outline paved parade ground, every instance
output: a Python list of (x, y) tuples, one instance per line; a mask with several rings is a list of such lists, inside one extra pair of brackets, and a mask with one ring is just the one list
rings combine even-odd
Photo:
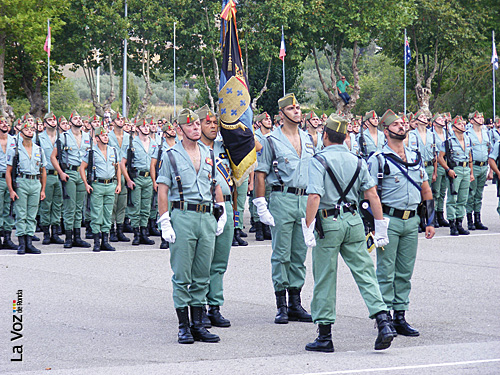
[[(271, 277), (271, 241), (256, 242), (250, 233), (248, 247), (233, 247), (225, 280), (225, 303), (221, 311), (232, 323), (231, 328), (214, 328), (210, 331), (221, 336), (221, 342), (214, 344), (197, 342), (192, 345), (177, 344), (177, 319), (173, 305), (169, 250), (159, 250), (160, 238), (152, 237), (158, 245), (133, 247), (129, 244), (114, 244), (118, 251), (94, 253), (85, 249), (65, 249), (61, 246), (35, 244), (44, 254), (19, 256), (12, 250), (0, 250), (0, 374), (192, 374), (500, 374), (500, 220), (496, 210), (497, 201), (494, 184), (486, 186), (482, 214), (483, 222), (490, 230), (473, 232), (468, 236), (450, 237), (448, 228), (437, 229), (435, 239), (426, 240), (421, 236), (412, 287), (410, 310), (406, 319), (422, 333), (416, 338), (398, 336), (388, 350), (376, 352), (373, 347), (377, 332), (344, 261), (339, 260), (337, 321), (332, 330), (335, 354), (305, 352), (304, 346), (318, 335), (312, 323), (291, 322), (287, 325), (273, 324), (276, 309)], [(310, 252), (307, 261), (308, 272), (303, 292), (303, 304), (309, 311), (313, 287)], [(20, 301), (22, 310), (13, 314), (13, 300)], [(246, 211), (246, 231), (250, 227)]]

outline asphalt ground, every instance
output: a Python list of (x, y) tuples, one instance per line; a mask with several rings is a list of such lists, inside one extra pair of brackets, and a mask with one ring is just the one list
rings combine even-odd
[[(412, 282), (411, 305), (406, 319), (422, 333), (416, 338), (398, 336), (387, 351), (374, 351), (373, 347), (377, 332), (350, 273), (343, 261), (339, 261), (337, 310), (337, 321), (333, 327), (334, 353), (310, 353), (303, 348), (317, 336), (316, 326), (311, 323), (291, 322), (287, 325), (274, 325), (275, 306), (270, 267), (271, 241), (255, 242), (253, 233), (248, 235), (249, 246), (232, 248), (228, 270), (225, 277), (225, 303), (221, 311), (232, 323), (231, 328), (214, 328), (210, 331), (219, 334), (222, 340), (215, 344), (197, 342), (192, 345), (177, 344), (177, 319), (173, 305), (169, 251), (159, 249), (160, 238), (155, 237), (156, 245), (135, 247), (123, 243), (115, 244), (117, 251), (95, 253), (86, 249), (65, 249), (61, 246), (39, 246), (44, 254), (19, 256), (12, 250), (0, 250), (0, 374), (278, 374), (500, 374), (500, 219), (496, 212), (497, 200), (494, 185), (487, 185), (481, 217), (490, 230), (473, 232), (468, 236), (450, 237), (448, 228), (439, 228), (433, 240), (419, 239), (418, 257)], [(302, 294), (304, 306), (309, 310), (312, 294), (311, 257), (308, 253), (306, 282)], [(17, 291), (22, 291), (22, 312), (13, 313), (13, 300), (19, 301)], [(248, 212), (244, 212), (248, 230)]]

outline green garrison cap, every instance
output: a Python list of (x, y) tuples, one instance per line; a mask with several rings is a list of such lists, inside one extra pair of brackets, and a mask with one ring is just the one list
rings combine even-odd
[(306, 119), (310, 120), (311, 119), (315, 118), (319, 118), (315, 112), (313, 111), (309, 112), (306, 116)]
[(386, 127), (390, 126), (392, 123), (401, 118), (395, 114), (391, 109), (388, 109), (384, 114), (381, 119), (380, 121), (383, 126)]
[(424, 115), (426, 114), (422, 111), (424, 110), (418, 110), (414, 115), (413, 117), (415, 120), (422, 115)]
[(191, 123), (199, 119), (198, 115), (192, 111), (188, 109), (182, 109), (177, 118), (178, 125), (182, 125)]
[(257, 116), (256, 117), (255, 121), (257, 122), (261, 122), (263, 120), (267, 118), (271, 118), (270, 117), (267, 112), (264, 112), (262, 113)]
[(83, 116), (81, 117), (82, 121), (85, 121), (90, 122), (90, 117), (88, 116)]
[(336, 114), (332, 114), (327, 118), (326, 123), (326, 127), (329, 129), (341, 134), (347, 134), (347, 120), (343, 117), (340, 116)]
[(295, 105), (299, 104), (296, 99), (295, 95), (293, 93), (289, 93), (291, 94), (288, 94), (278, 100), (278, 105), (279, 109), (281, 109), (290, 105)]
[(483, 114), (483, 113), (476, 111), (474, 112), (469, 114), (469, 119), (475, 118), (484, 117)]
[(74, 117), (81, 117), (75, 109), (71, 114), (70, 116), (70, 120)]
[(376, 118), (378, 117), (376, 112), (373, 110), (368, 112), (364, 115), (363, 120), (364, 121), (366, 121), (372, 118)]
[(281, 120), (281, 116), (279, 115), (275, 115), (274, 117), (274, 121), (280, 121)]
[(169, 130), (173, 130), (174, 128), (174, 126), (167, 120), (166, 119), (162, 126), (162, 131), (165, 132)]
[(452, 119), (452, 123), (455, 124), (457, 124), (459, 122), (463, 121), (463, 120), (462, 116), (458, 115), (456, 116), (454, 116), (456, 117)]
[(209, 119), (210, 117), (214, 117), (215, 115), (211, 110), (207, 104), (206, 104), (200, 108), (195, 112), (199, 117), (201, 119)]
[(66, 121), (67, 123), (67, 119), (63, 116), (62, 115), (59, 119), (59, 123), (62, 123), (60, 122)]
[(134, 121), (134, 125), (139, 126), (145, 125), (148, 124), (147, 119), (143, 117), (139, 118), (135, 118)]
[(103, 134), (108, 134), (108, 132), (106, 128), (101, 126), (100, 126), (95, 129), (95, 136), (99, 136)]
[(48, 112), (46, 115), (45, 113), (44, 120), (51, 118), (56, 119), (56, 117), (54, 113), (52, 112)]
[(435, 122), (438, 118), (443, 117), (443, 115), (438, 113), (437, 113), (432, 117), (431, 122), (431, 123)]

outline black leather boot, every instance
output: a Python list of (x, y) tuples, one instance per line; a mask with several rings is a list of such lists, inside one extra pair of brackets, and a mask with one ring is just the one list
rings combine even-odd
[(155, 219), (149, 219), (148, 222), (148, 226), (149, 236), (161, 236), (161, 234), (157, 227)]
[(61, 236), (62, 234), (63, 236), (63, 222), (61, 219), (61, 223), (60, 225), (56, 225), (55, 227), (57, 235)]
[(80, 228), (74, 228), (73, 231), (73, 247), (90, 248), (91, 246), (91, 244), (81, 239)]
[(118, 242), (118, 238), (116, 232), (114, 223), (113, 222), (110, 229), (110, 233), (109, 240), (111, 242)]
[(387, 318), (390, 325), (390, 327), (394, 335), (394, 337), (397, 337), (397, 332), (395, 328), (394, 329), (393, 319), (391, 313), (391, 311), (387, 311)]
[(113, 251), (117, 250), (109, 243), (109, 233), (107, 233), (101, 232), (101, 244), (100, 249), (104, 251)]
[(450, 220), (449, 223), (450, 231), (450, 235), (453, 236), (458, 236), (459, 234), (456, 224), (456, 221), (454, 220)]
[(124, 233), (133, 233), (133, 229), (131, 225), (130, 220), (127, 216), (126, 218), (125, 216), (123, 229)]
[(475, 228), (478, 230), (488, 230), (488, 227), (484, 226), (481, 221), (481, 216), (480, 212), (475, 212), (474, 214), (475, 224)]
[(291, 288), (287, 290), (289, 299), (288, 304), (288, 321), (312, 322), (312, 318), (310, 314), (302, 307), (301, 302), (301, 296), (300, 298), (301, 289), (295, 288)]
[(23, 237), (25, 237), (26, 249), (26, 253), (35, 254), (41, 254), (41, 251), (32, 245), (32, 236), (27, 235)]
[(230, 321), (222, 316), (220, 312), (220, 307), (218, 306), (209, 306), (208, 314), (207, 315), (210, 320), (212, 325), (216, 327), (230, 327), (231, 325)]
[(463, 218), (457, 218), (456, 221), (456, 227), (460, 235), (469, 235), (470, 233), (469, 231), (463, 228), (462, 223)]
[(255, 223), (255, 229), (256, 229), (255, 233), (255, 237), (256, 241), (264, 241), (263, 225), (260, 221)]
[(161, 240), (160, 249), (167, 249), (169, 248), (169, 244), (162, 236)]
[(375, 343), (374, 350), (383, 350), (389, 348), (393, 339), (395, 336), (388, 318), (386, 311), (381, 311), (375, 315), (378, 331), (378, 335)]
[(64, 244), (64, 241), (59, 237), (59, 233), (60, 227), (58, 226), (52, 225), (51, 228), (51, 235), (50, 240), (52, 244)]
[(73, 231), (71, 230), (66, 230), (65, 233), (65, 237), (64, 248), (72, 248), (73, 246)]
[(281, 290), (283, 291), (275, 291), (277, 309), (277, 313), (274, 321), (276, 325), (277, 324), (288, 324), (289, 321), (288, 316), (288, 312), (286, 298), (286, 290)]
[(256, 229), (255, 224), (256, 224), (253, 218), (252, 216), (250, 219), (251, 228), (250, 226), (249, 233), (255, 233), (256, 231)]
[(32, 241), (40, 241), (40, 238), (39, 238), (35, 235), (32, 236)]
[(87, 239), (91, 239), (95, 238), (93, 236), (92, 230), (90, 225), (90, 221), (86, 221), (84, 222), (86, 231), (85, 238)]
[(189, 325), (188, 307), (180, 308), (176, 309), (177, 314), (179, 323), (178, 342), (182, 344), (190, 344), (194, 343), (194, 339), (192, 335)]
[(130, 239), (124, 235), (124, 233), (123, 224), (117, 224), (116, 227), (116, 232), (118, 240), (118, 241), (123, 242), (130, 242)]
[(134, 237), (132, 243), (133, 246), (136, 246), (140, 245), (140, 229), (138, 228), (133, 228)]
[(26, 241), (25, 236), (19, 236), (18, 239), (19, 245), (17, 248), (17, 254), (24, 255), (26, 252)]
[(473, 213), (471, 212), (472, 213), (467, 213), (467, 222), (468, 230), (471, 231), (471, 230), (475, 230), (476, 228), (474, 224), (473, 217)]
[(36, 227), (35, 232), (42, 232), (41, 226), (40, 223), (40, 217), (38, 214), (36, 217)]
[(329, 352), (334, 352), (334, 348), (332, 339), (331, 330), (331, 324), (322, 325), (318, 324), (318, 330), (319, 334), (315, 341), (306, 345), (305, 349), (308, 351)]
[(11, 236), (11, 231), (4, 231), (4, 239), (2, 247), (5, 249), (9, 249), (14, 250), (18, 249), (18, 246), (12, 241)]
[(220, 341), (219, 335), (212, 334), (203, 326), (202, 317), (202, 306), (190, 306), (191, 314), (191, 332), (195, 341), (210, 342), (216, 342)]
[(94, 243), (93, 252), (100, 252), (101, 247), (100, 244), (100, 233), (94, 233), (93, 238), (94, 236)]
[(154, 245), (155, 243), (153, 240), (149, 239), (148, 234), (148, 229), (145, 227), (141, 227), (140, 230), (140, 243), (143, 244), (150, 245)]
[(43, 226), (41, 227), (43, 234), (42, 246), (43, 245), (48, 245), (51, 243), (50, 238), (50, 233), (49, 226)]
[(419, 334), (418, 330), (414, 329), (410, 324), (406, 322), (405, 317), (405, 311), (396, 311), (395, 309), (394, 313), (394, 317), (393, 324), (398, 334), (405, 336), (417, 337)]
[(202, 307), (202, 322), (204, 327), (207, 328), (212, 328), (212, 325), (210, 320), (207, 315), (206, 307), (204, 304)]
[(241, 238), (245, 238), (248, 237), (248, 234), (246, 233), (241, 229), (240, 228), (239, 233)]
[(237, 228), (236, 227), (234, 231), (234, 235), (233, 244), (235, 240), (238, 244), (238, 246), (247, 246), (248, 244), (249, 243), (241, 238), (241, 233), (242, 233), (241, 229)]
[(263, 228), (264, 238), (266, 240), (271, 240), (272, 238), (270, 227), (271, 226), (267, 225), (263, 224)]

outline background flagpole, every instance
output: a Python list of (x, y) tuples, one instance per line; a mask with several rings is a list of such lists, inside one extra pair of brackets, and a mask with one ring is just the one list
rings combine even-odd
[[(122, 116), (128, 117), (127, 108), (127, 99), (126, 101), (127, 95), (127, 39), (125, 36), (124, 42), (123, 63), (123, 79), (122, 100)], [(125, 19), (127, 18), (128, 14), (127, 4), (127, 0), (125, 0), (125, 6), (124, 15)]]
[(174, 83), (173, 94), (174, 98), (173, 102), (174, 106), (174, 117), (176, 117), (176, 22), (174, 22), (174, 28), (173, 57), (173, 77)]
[[(48, 111), (50, 114), (51, 110), (51, 98), (50, 79), (50, 51), (48, 54)], [(50, 19), (47, 19), (47, 28), (48, 36), (50, 33)], [(52, 46), (49, 46), (49, 52), (51, 47)], [(51, 44), (51, 40), (49, 43)]]
[[(283, 98), (286, 94), (285, 79), (285, 62), (283, 57), (282, 61), (283, 71)], [(284, 35), (283, 24), (282, 26), (282, 37), (284, 41)]]
[(407, 71), (406, 67), (407, 65), (406, 48), (407, 36), (406, 27), (405, 29), (404, 48), (403, 47), (404, 55), (404, 99), (404, 110), (403, 112), (406, 117), (407, 110), (406, 112), (407, 105), (406, 90), (406, 79)]
[[(495, 85), (495, 66), (496, 65), (492, 64), (493, 84), (493, 121), (495, 121), (496, 112), (495, 99), (496, 94)], [(495, 49), (495, 35), (493, 30), (492, 32), (492, 45), (494, 51)]]

